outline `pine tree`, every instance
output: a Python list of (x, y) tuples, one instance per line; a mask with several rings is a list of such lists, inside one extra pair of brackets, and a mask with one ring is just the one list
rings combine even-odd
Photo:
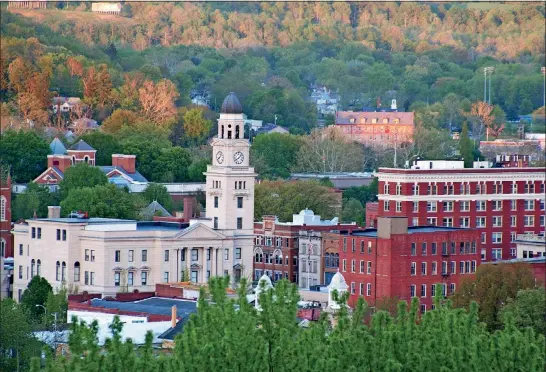
[(469, 137), (469, 134), (467, 122), (465, 121), (463, 124), (462, 130), (460, 134), (459, 141), (459, 149), (460, 153), (464, 160), (465, 167), (472, 167), (474, 158), (473, 151), (473, 146), (472, 142)]

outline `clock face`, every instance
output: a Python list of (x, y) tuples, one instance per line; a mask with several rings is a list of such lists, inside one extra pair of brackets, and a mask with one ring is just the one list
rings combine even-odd
[(222, 152), (220, 151), (219, 150), (216, 154), (216, 159), (219, 164), (222, 164), (224, 160), (224, 156)]
[(244, 160), (244, 154), (241, 152), (239, 151), (235, 153), (233, 159), (234, 157), (234, 162), (237, 164), (241, 164)]

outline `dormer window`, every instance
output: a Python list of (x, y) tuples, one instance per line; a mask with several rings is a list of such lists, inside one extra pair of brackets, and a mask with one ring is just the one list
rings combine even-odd
[(396, 124), (400, 123), (400, 119), (399, 118), (395, 118), (394, 121), (395, 125)]
[(378, 122), (378, 118), (373, 118), (372, 120), (372, 124), (373, 122), (374, 124)]
[(366, 118), (361, 118), (360, 122), (362, 123), (360, 124), (365, 124), (367, 120)]
[(384, 124), (386, 124), (390, 121), (389, 120), (388, 118), (384, 118), (383, 121)]
[(356, 123), (355, 122), (355, 118), (351, 117), (350, 119), (349, 117), (349, 122), (352, 124)]

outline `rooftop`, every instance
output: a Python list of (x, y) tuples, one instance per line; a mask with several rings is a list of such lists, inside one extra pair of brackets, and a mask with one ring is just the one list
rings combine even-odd
[(197, 310), (197, 303), (194, 301), (157, 297), (148, 298), (148, 299), (132, 302), (107, 301), (102, 299), (90, 299), (92, 307), (100, 307), (110, 309), (115, 309), (136, 312), (146, 314), (154, 314), (171, 316), (172, 306), (176, 306), (177, 315), (178, 317), (187, 318)]
[(69, 150), (76, 151), (97, 151), (84, 141), (82, 139), (75, 144), (69, 148)]
[[(413, 226), (408, 228), (408, 234), (426, 233), (445, 232), (466, 231), (471, 229), (461, 228), (448, 227), (434, 226)], [(366, 237), (370, 237), (377, 238), (377, 229), (366, 229), (364, 230), (356, 230), (348, 232), (344, 231), (341, 232), (341, 235), (361, 236)]]
[(224, 100), (222, 104), (220, 113), (227, 114), (241, 114), (243, 113), (243, 109), (241, 104), (234, 92), (231, 92)]
[(28, 221), (52, 222), (58, 223), (77, 224), (85, 223), (86, 224), (134, 224), (137, 220), (129, 220), (109, 218), (92, 217), (90, 218), (64, 218), (44, 218), (32, 219)]

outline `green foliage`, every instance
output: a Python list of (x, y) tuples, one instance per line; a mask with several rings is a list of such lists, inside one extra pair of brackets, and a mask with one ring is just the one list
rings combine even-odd
[(355, 199), (360, 202), (363, 207), (368, 202), (377, 201), (378, 187), (378, 180), (375, 176), (372, 181), (369, 185), (357, 187), (351, 187), (343, 191), (343, 199)]
[(149, 183), (145, 190), (141, 193), (146, 202), (149, 203), (156, 201), (164, 207), (168, 211), (172, 211), (172, 199), (165, 186), (159, 184), (153, 183)]
[(25, 183), (33, 180), (46, 169), (47, 159), (47, 155), (51, 153), (48, 143), (33, 131), (19, 131), (9, 130), (2, 133), (0, 137), (0, 164), (6, 164), (10, 166), (12, 177), (12, 181), (16, 183)]
[[(369, 317), (369, 309), (362, 298), (351, 313), (344, 305), (334, 316), (323, 314), (318, 322), (311, 322), (309, 329), (298, 327), (296, 318), (299, 296), (296, 286), (284, 280), (277, 282), (274, 290), (265, 290), (259, 294), (260, 311), (246, 301), (247, 285), (245, 278), (241, 282), (237, 299), (229, 299), (226, 294), (229, 278), (211, 278), (207, 294), (202, 288), (196, 313), (186, 320), (182, 333), (176, 336), (173, 354), (158, 357), (153, 354), (151, 333), (147, 333), (145, 345), (138, 348), (129, 340), (122, 340), (120, 335), (123, 325), (117, 316), (110, 327), (112, 335), (100, 353), (97, 344), (97, 322), (88, 327), (75, 321), (72, 326), (69, 344), (71, 356), (49, 357), (46, 363), (53, 370), (120, 371), (131, 370), (187, 372), (192, 371), (324, 371), (457, 371), (461, 370), (484, 371), (543, 371), (545, 366), (545, 338), (531, 329), (519, 330), (510, 322), (505, 329), (490, 333), (478, 323), (478, 306), (473, 302), (469, 310), (453, 309), (450, 303), (442, 303), (440, 297), (435, 298), (436, 309), (420, 315), (418, 310), (419, 302), (415, 297), (410, 306), (404, 302), (399, 303), (396, 315), (392, 316), (382, 310)], [(432, 352), (440, 345), (450, 352)], [(335, 298), (342, 303), (347, 298), (346, 294)]]
[(24, 192), (16, 195), (14, 201), (12, 209), (12, 218), (16, 221), (20, 219), (29, 219), (33, 217), (35, 210), (37, 218), (42, 218), (47, 217), (48, 211), (47, 206), (58, 205), (59, 199), (59, 192), (50, 192), (46, 186), (40, 185), (33, 182), (29, 182)]
[(68, 292), (64, 285), (61, 289), (56, 291), (54, 294), (53, 291), (49, 292), (47, 298), (45, 305), (47, 312), (48, 316), (44, 317), (46, 325), (50, 325), (54, 322), (54, 318), (51, 314), (57, 313), (57, 322), (63, 324), (67, 322), (68, 300)]
[(204, 174), (203, 174), (207, 169), (207, 165), (211, 165), (211, 160), (207, 159), (201, 159), (199, 160), (193, 161), (189, 168), (188, 169), (188, 177), (189, 181), (194, 182), (204, 182), (206, 178)]
[(468, 130), (468, 126), (466, 122), (464, 122), (463, 125), (459, 140), (459, 149), (460, 155), (464, 158), (465, 167), (470, 168), (472, 167), (474, 159), (474, 147), (470, 139)]
[(500, 314), (504, 324), (508, 324), (510, 320), (509, 317), (513, 319), (514, 324), (521, 329), (528, 327), (530, 327), (538, 334), (546, 334), (546, 291), (544, 287), (537, 288), (521, 290), (517, 292), (516, 298), (510, 298), (502, 309)]
[(341, 219), (343, 223), (357, 222), (358, 225), (362, 226), (365, 221), (365, 210), (362, 204), (356, 199), (352, 198), (350, 199), (344, 199), (343, 202), (342, 215)]
[(96, 167), (83, 163), (79, 163), (66, 169), (63, 180), (59, 184), (62, 198), (66, 198), (70, 191), (81, 188), (90, 188), (99, 185), (103, 185), (108, 183), (108, 179), (102, 170)]
[(84, 140), (87, 143), (97, 151), (96, 154), (95, 162), (97, 166), (106, 166), (112, 164), (112, 154), (120, 154), (122, 151), (122, 146), (114, 136), (105, 133), (100, 131), (93, 131), (84, 135), (80, 139)]
[(39, 319), (44, 313), (44, 309), (38, 305), (45, 306), (49, 295), (52, 291), (52, 288), (48, 281), (44, 278), (36, 275), (31, 280), (28, 285), (26, 290), (23, 293), (21, 299), (21, 304), (31, 319)]
[(297, 161), (297, 155), (302, 144), (301, 139), (295, 135), (276, 133), (258, 135), (254, 138), (251, 149), (251, 158), (260, 177), (264, 179), (273, 179), (282, 178), (286, 179), (290, 177), (291, 169)]
[(26, 371), (30, 369), (31, 362), (31, 358), (40, 356), (41, 349), (40, 344), (31, 333), (31, 327), (22, 305), (16, 303), (11, 299), (7, 298), (0, 301), (0, 370), (5, 371)]
[(309, 209), (322, 218), (332, 218), (338, 215), (339, 211), (339, 201), (336, 194), (327, 187), (322, 185), (317, 181), (314, 180), (310, 181), (293, 181), (289, 182), (281, 181), (265, 181), (256, 185), (255, 192), (255, 219), (259, 221), (263, 215), (276, 215), (282, 222), (292, 221), (292, 215), (296, 214), (305, 209)]
[(87, 187), (71, 189), (68, 193), (66, 197), (61, 203), (61, 209), (65, 217), (73, 211), (87, 211), (90, 217), (117, 218), (122, 219), (135, 219), (135, 202), (132, 197), (125, 189), (121, 189), (113, 184), (106, 184), (104, 185), (97, 185), (93, 187)]
[(476, 272), (476, 277), (463, 280), (453, 297), (453, 304), (457, 307), (468, 307), (474, 300), (480, 305), (479, 314), (479, 319), (486, 324), (488, 329), (492, 331), (502, 327), (501, 311), (503, 304), (507, 303), (509, 298), (515, 298), (520, 290), (530, 289), (534, 288), (535, 284), (533, 276), (527, 264), (516, 263), (518, 264), (489, 264), (479, 266)]

